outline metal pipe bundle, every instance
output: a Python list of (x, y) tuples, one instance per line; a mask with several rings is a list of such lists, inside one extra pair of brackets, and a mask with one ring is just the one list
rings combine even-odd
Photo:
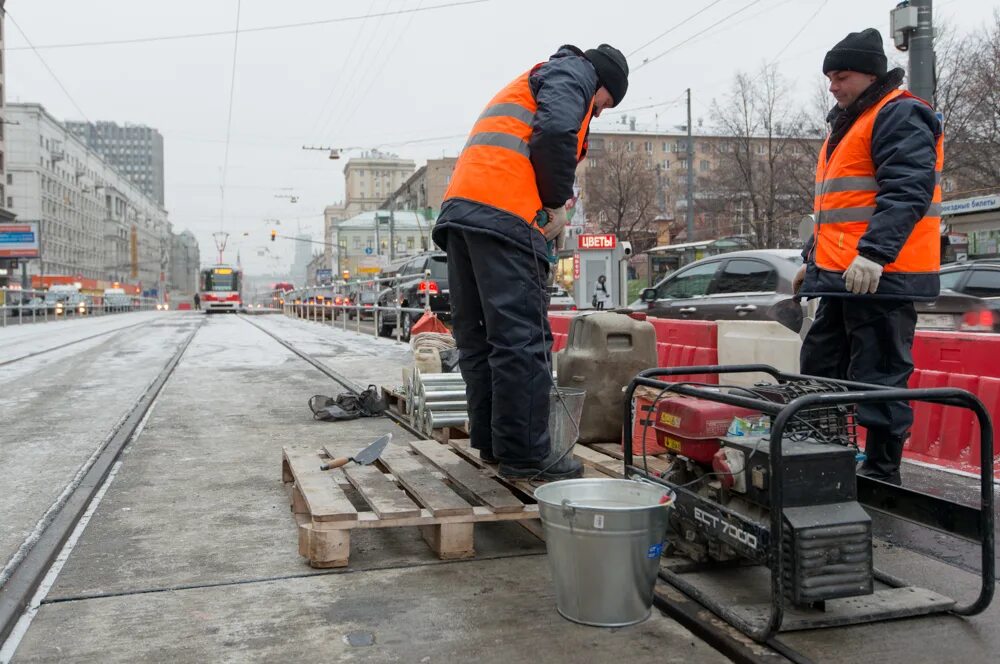
[(433, 429), (448, 426), (458, 426), (464, 424), (467, 419), (467, 405), (464, 380), (459, 373), (422, 374), (415, 368), (407, 385), (410, 421), (411, 425), (421, 429), (429, 435)]

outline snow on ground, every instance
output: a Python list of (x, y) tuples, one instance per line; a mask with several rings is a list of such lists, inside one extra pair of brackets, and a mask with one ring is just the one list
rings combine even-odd
[(0, 362), (6, 361), (31, 353), (42, 351), (98, 334), (166, 317), (183, 316), (184, 314), (173, 312), (168, 313), (151, 311), (126, 313), (95, 317), (74, 317), (46, 322), (21, 325), (9, 322), (7, 328), (0, 328)]
[[(182, 316), (171, 316), (135, 327), (0, 368), (0, 466), (3, 470), (0, 498), (0, 565), (5, 564), (83, 465), (111, 435), (194, 327), (196, 320)], [(132, 322), (143, 322), (147, 316), (143, 314)], [(58, 329), (57, 335), (70, 334)]]

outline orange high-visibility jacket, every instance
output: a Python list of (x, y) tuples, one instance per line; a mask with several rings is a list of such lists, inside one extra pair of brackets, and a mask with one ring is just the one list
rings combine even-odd
[[(488, 206), (513, 214), (537, 229), (537, 216), (543, 206), (538, 192), (535, 173), (531, 162), (529, 145), (537, 104), (529, 84), (529, 77), (542, 63), (519, 76), (499, 92), (489, 103), (479, 117), (457, 162), (444, 200), (461, 199)], [(593, 110), (592, 97), (578, 133), (577, 162), (585, 156), (585, 146), (588, 129)]]
[[(920, 100), (906, 91), (894, 90), (861, 114), (827, 158), (827, 140), (820, 151), (816, 172), (814, 208), (815, 219), (814, 242), (809, 258), (818, 270), (814, 280), (807, 277), (805, 295), (846, 293), (841, 276), (858, 254), (858, 242), (868, 230), (871, 219), (876, 210), (876, 197), (879, 192), (871, 146), (875, 120), (882, 108), (902, 96)], [(936, 180), (931, 204), (922, 218), (917, 221), (897, 256), (886, 265), (876, 296), (917, 299), (937, 297), (940, 260), (941, 171), (943, 164), (943, 134), (938, 136), (936, 144)]]

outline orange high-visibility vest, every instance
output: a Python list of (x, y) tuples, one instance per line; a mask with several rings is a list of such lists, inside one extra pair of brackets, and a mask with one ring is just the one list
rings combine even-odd
[[(817, 267), (822, 270), (843, 273), (858, 255), (857, 244), (868, 228), (871, 216), (875, 212), (878, 187), (871, 151), (871, 143), (875, 119), (882, 108), (900, 96), (918, 98), (905, 91), (894, 90), (873, 106), (862, 113), (827, 159), (827, 138), (820, 151), (816, 172), (814, 208), (815, 217), (813, 257)], [(937, 274), (940, 266), (940, 237), (941, 193), (940, 180), (943, 163), (943, 134), (937, 139), (936, 180), (931, 206), (916, 224), (895, 260), (884, 267), (884, 275)]]
[[(499, 92), (488, 104), (471, 130), (469, 138), (458, 159), (444, 200), (458, 198), (490, 206), (517, 216), (537, 229), (537, 214), (543, 207), (537, 188), (535, 173), (530, 160), (529, 142), (537, 105), (529, 85), (529, 77), (541, 63), (518, 77)], [(593, 110), (592, 98), (578, 133), (577, 162), (584, 157), (586, 136)]]

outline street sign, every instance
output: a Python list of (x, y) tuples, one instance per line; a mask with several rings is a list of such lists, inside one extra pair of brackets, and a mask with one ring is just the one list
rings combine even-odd
[(373, 254), (373, 250), (372, 247), (366, 247), (364, 251), (366, 255), (370, 255), (369, 256)]
[(581, 268), (580, 263), (580, 254), (576, 252), (573, 256), (573, 279), (579, 279), (580, 275)]
[(368, 274), (381, 272), (380, 257), (376, 256), (367, 256), (360, 259), (358, 265), (358, 272)]
[(38, 258), (40, 254), (39, 235), (39, 222), (18, 222), (16, 223), (0, 223), (0, 258)]
[(333, 273), (332, 269), (317, 269), (316, 274), (316, 279), (318, 283), (323, 284), (327, 284), (332, 282)]
[(616, 248), (617, 244), (617, 237), (613, 234), (586, 234), (578, 236), (578, 248), (581, 250), (611, 250)]

